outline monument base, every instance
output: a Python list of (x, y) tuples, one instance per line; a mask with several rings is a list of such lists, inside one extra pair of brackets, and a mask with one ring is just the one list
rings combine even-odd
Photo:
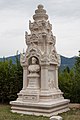
[(11, 101), (10, 104), (12, 105), (11, 109), (13, 109), (10, 111), (23, 114), (34, 115), (38, 116), (41, 115), (49, 117), (55, 115), (59, 114), (60, 113), (68, 111), (69, 109), (68, 105), (69, 101), (70, 100), (64, 99), (60, 99), (62, 100), (57, 100), (53, 101), (55, 100), (48, 102), (50, 101), (46, 102), (39, 102), (35, 103), (31, 102), (15, 101)]

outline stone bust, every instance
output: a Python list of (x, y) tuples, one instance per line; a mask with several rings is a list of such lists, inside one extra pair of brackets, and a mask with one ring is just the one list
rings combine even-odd
[(33, 64), (29, 65), (28, 69), (30, 72), (31, 73), (36, 73), (40, 71), (40, 67), (39, 64), (35, 63), (37, 62), (37, 59), (34, 57), (32, 57), (32, 63)]

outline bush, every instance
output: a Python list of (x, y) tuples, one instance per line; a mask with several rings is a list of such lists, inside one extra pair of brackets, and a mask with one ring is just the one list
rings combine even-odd
[(12, 100), (15, 100), (17, 97), (17, 93), (21, 90), (22, 86), (22, 68), (19, 61), (18, 57), (16, 55), (16, 64), (14, 64), (13, 65), (12, 60), (10, 60), (9, 61), (5, 59), (4, 60), (3, 62), (0, 62), (0, 102), (3, 103), (8, 102)]

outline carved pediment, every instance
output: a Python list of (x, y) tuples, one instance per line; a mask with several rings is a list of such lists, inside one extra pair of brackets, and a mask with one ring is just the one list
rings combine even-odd
[(40, 49), (36, 46), (38, 45), (32, 44), (27, 48), (26, 55), (26, 57), (29, 58), (32, 56), (34, 56), (40, 59), (41, 59), (42, 54), (41, 50), (38, 50)]

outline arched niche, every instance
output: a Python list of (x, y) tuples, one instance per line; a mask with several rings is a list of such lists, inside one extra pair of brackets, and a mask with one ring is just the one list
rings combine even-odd
[(29, 63), (29, 61), (33, 56), (37, 58), (40, 65), (41, 63), (42, 54), (41, 50), (38, 49), (36, 45), (32, 44), (34, 45), (29, 45), (31, 46), (27, 49), (26, 54), (26, 58), (28, 65)]

